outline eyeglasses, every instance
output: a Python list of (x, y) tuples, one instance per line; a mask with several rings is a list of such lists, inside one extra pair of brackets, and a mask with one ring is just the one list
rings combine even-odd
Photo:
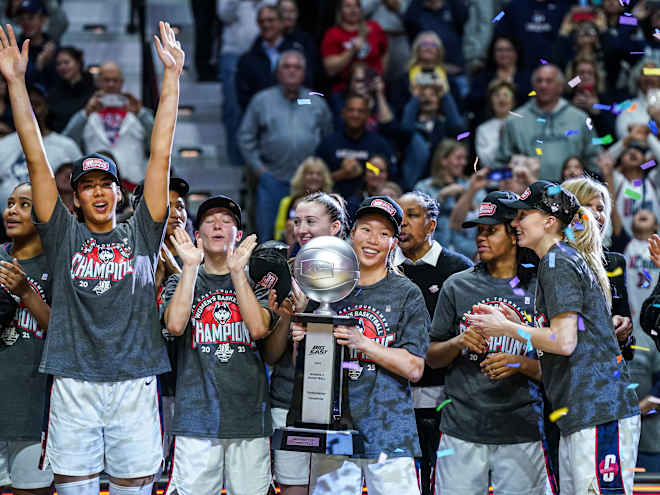
[(433, 41), (422, 41), (419, 46), (422, 47), (438, 47), (439, 45), (437, 42)]

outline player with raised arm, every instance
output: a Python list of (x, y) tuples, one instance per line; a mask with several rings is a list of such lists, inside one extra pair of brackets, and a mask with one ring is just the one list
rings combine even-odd
[(112, 495), (151, 495), (153, 479), (163, 460), (155, 376), (170, 369), (160, 329), (156, 300), (154, 276), (168, 211), (168, 186), (171, 149), (178, 108), (179, 78), (183, 68), (184, 53), (169, 24), (160, 22), (160, 38), (155, 36), (154, 43), (164, 69), (160, 99), (151, 140), (151, 152), (145, 178), (144, 197), (131, 220), (117, 225), (116, 208), (121, 197), (117, 167), (113, 161), (98, 153), (84, 157), (73, 164), (71, 180), (75, 206), (84, 220), (80, 224), (58, 198), (56, 183), (45, 153), (40, 132), (31, 108), (25, 84), (29, 39), (19, 50), (12, 27), (7, 25), (7, 34), (0, 29), (0, 71), (7, 81), (14, 121), (24, 151), (36, 201), (33, 208), (53, 284), (53, 304), (40, 372), (54, 375), (42, 466), (52, 466), (59, 495), (99, 495), (99, 472), (104, 471), (109, 475), (109, 490)]

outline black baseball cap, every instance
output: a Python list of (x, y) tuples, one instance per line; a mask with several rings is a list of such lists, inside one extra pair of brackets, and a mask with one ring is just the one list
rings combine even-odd
[(571, 223), (575, 215), (581, 206), (578, 200), (572, 193), (555, 183), (547, 181), (538, 181), (533, 183), (520, 195), (519, 199), (511, 200), (502, 200), (502, 203), (513, 209), (536, 209), (554, 216), (567, 225)]
[(374, 213), (379, 214), (387, 218), (393, 226), (397, 237), (399, 236), (403, 217), (403, 212), (400, 206), (391, 197), (382, 195), (384, 196), (372, 196), (365, 199), (360, 205), (355, 215), (356, 220), (365, 214)]
[(477, 217), (467, 221), (462, 224), (462, 228), (471, 228), (480, 225), (492, 225), (508, 223), (512, 221), (517, 216), (517, 210), (506, 205), (501, 201), (504, 200), (516, 201), (519, 197), (514, 193), (505, 191), (495, 191), (488, 194), (480, 205)]
[(256, 247), (251, 256), (249, 262), (249, 271), (250, 277), (258, 287), (260, 286), (268, 290), (274, 289), (277, 295), (278, 304), (280, 303), (290, 294), (292, 287), (291, 274), (287, 259), (288, 247), (286, 244), (276, 241), (268, 241)]
[(18, 6), (16, 10), (16, 15), (20, 14), (24, 12), (33, 13), (38, 13), (42, 14), (47, 13), (43, 3), (39, 0), (23, 0)]
[(170, 177), (169, 186), (169, 190), (177, 192), (183, 199), (188, 193), (190, 188), (188, 182), (182, 178), (176, 177)]
[(111, 176), (114, 181), (118, 184), (120, 183), (117, 166), (113, 160), (106, 156), (98, 153), (93, 153), (93, 154), (85, 156), (73, 162), (70, 182), (75, 191), (76, 184), (82, 177), (88, 173), (96, 171), (101, 171), (106, 173)]
[(236, 221), (238, 230), (242, 230), (242, 214), (240, 206), (235, 201), (228, 197), (223, 195), (217, 195), (207, 199), (200, 204), (197, 211), (195, 224), (195, 228), (198, 229), (202, 219), (209, 210), (216, 208), (224, 208), (230, 211), (230, 212)]

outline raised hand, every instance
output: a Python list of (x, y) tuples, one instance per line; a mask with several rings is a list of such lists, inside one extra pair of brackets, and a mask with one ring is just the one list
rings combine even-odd
[(154, 34), (154, 44), (159, 57), (163, 64), (166, 70), (171, 70), (175, 71), (177, 75), (180, 75), (183, 69), (185, 58), (185, 54), (181, 47), (180, 42), (176, 40), (175, 34), (169, 23), (161, 21), (159, 24), (160, 38)]
[(28, 61), (29, 39), (25, 40), (20, 51), (19, 50), (14, 32), (10, 24), (6, 24), (7, 34), (0, 26), (0, 71), (4, 77), (8, 82), (15, 80), (24, 79)]
[(185, 229), (177, 228), (170, 237), (170, 239), (185, 267), (186, 266), (199, 266), (204, 258), (203, 246), (203, 242), (201, 238), (198, 239), (197, 246), (193, 243)]
[(231, 272), (239, 272), (243, 270), (249, 261), (251, 255), (257, 245), (256, 235), (252, 234), (242, 241), (240, 245), (236, 248), (231, 248), (227, 257), (227, 266)]

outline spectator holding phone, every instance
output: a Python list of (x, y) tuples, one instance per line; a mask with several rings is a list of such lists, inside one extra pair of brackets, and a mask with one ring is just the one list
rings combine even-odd
[(108, 61), (101, 65), (96, 80), (97, 90), (87, 102), (84, 108), (74, 114), (62, 133), (72, 138), (82, 148), (84, 153), (92, 153), (102, 149), (110, 151), (117, 159), (121, 170), (124, 185), (131, 191), (144, 180), (146, 168), (146, 153), (149, 148), (151, 132), (154, 124), (153, 111), (143, 107), (141, 102), (134, 95), (122, 91), (124, 81), (121, 69), (115, 62)]

